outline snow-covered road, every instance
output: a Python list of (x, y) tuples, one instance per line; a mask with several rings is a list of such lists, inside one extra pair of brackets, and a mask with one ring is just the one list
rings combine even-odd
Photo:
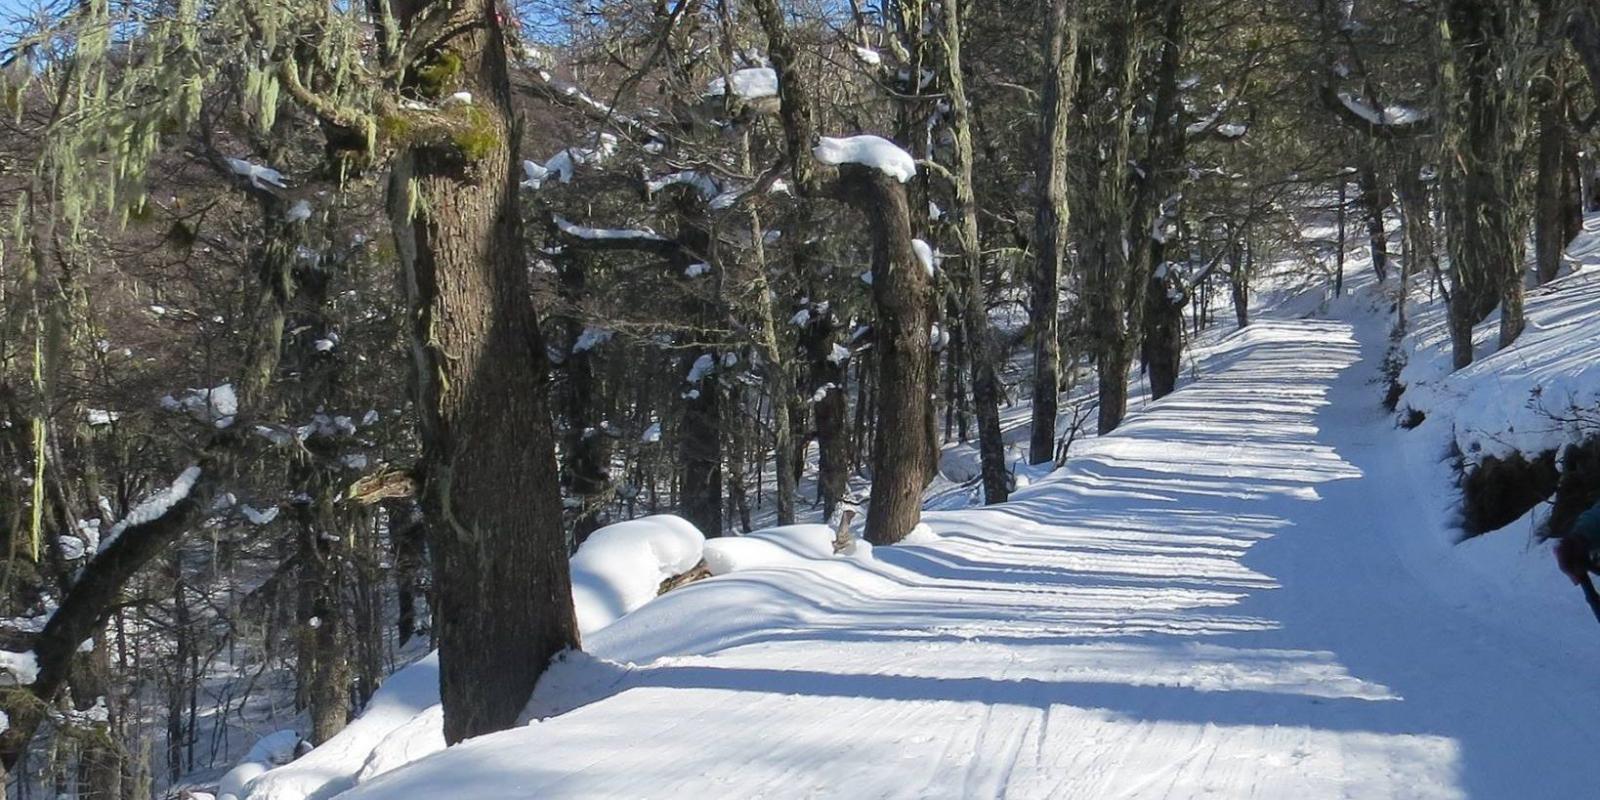
[(1381, 797), (1577, 798), (1597, 795), (1600, 638), (1569, 641), (1495, 603), (1424, 544), (1442, 524), (1415, 465), (1377, 401), (1383, 328), (1330, 320), (1260, 322), (1233, 338), (1196, 382), (1132, 417), (1115, 435), (1078, 445), (1070, 464), (997, 508), (929, 514), (937, 542), (876, 550), (874, 560), (816, 559), (796, 567), (740, 572), (674, 591), (590, 638), (588, 653), (556, 668), (536, 699), (546, 710), (582, 705), (564, 715), (458, 746), (365, 784), (349, 798), (1166, 797), (1282, 798)]

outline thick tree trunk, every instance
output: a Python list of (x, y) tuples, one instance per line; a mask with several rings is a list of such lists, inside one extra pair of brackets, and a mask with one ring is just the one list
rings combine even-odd
[(848, 164), (840, 169), (839, 193), (868, 217), (873, 243), (872, 263), (877, 375), (877, 408), (872, 456), (873, 480), (864, 536), (874, 544), (892, 544), (905, 537), (920, 520), (921, 496), (931, 469), (926, 427), (931, 400), (928, 393), (929, 311), (928, 278), (912, 244), (906, 188), (881, 171)]
[[(1000, 358), (989, 322), (983, 276), (983, 261), (973, 180), (974, 158), (969, 102), (961, 69), (962, 23), (958, 4), (950, 4), (943, 13), (946, 85), (951, 111), (951, 123), (954, 139), (954, 188), (957, 237), (961, 248), (961, 321), (969, 350), (973, 407), (978, 423), (980, 462), (986, 504), (1002, 503), (1009, 497), (1009, 485), (998, 405), (996, 365)], [(1053, 440), (1053, 411), (1050, 426)], [(957, 401), (952, 392), (949, 402)], [(1053, 308), (1048, 316), (1056, 317)]]
[(839, 167), (837, 180), (822, 181), (811, 151), (815, 134), (812, 91), (798, 70), (798, 53), (777, 0), (754, 0), (755, 10), (768, 40), (769, 57), (777, 74), (781, 116), (791, 176), (797, 189), (805, 196), (829, 195), (854, 206), (868, 218), (873, 250), (873, 286), (877, 375), (871, 503), (864, 533), (873, 544), (891, 544), (905, 537), (920, 519), (920, 495), (932, 471), (929, 425), (932, 418), (930, 402), (928, 278), (912, 244), (909, 205), (905, 186), (878, 170), (854, 164)]
[(1152, 275), (1146, 296), (1144, 352), (1152, 400), (1159, 399), (1174, 391), (1180, 373), (1184, 327), (1182, 313), (1186, 298), (1176, 275), (1157, 273)]
[(1162, 0), (1161, 54), (1155, 77), (1155, 100), (1146, 138), (1145, 159), (1133, 201), (1128, 236), (1131, 246), (1128, 308), (1137, 310), (1129, 323), (1131, 334), (1140, 338), (1153, 399), (1159, 399), (1175, 389), (1182, 356), (1182, 306), (1186, 301), (1181, 276), (1163, 266), (1166, 259), (1166, 206), (1174, 205), (1188, 174), (1184, 158), (1187, 146), (1186, 128), (1181, 124), (1180, 72), (1185, 41), (1184, 0)]
[[(568, 425), (563, 453), (563, 477), (570, 494), (579, 504), (572, 526), (572, 547), (576, 548), (600, 525), (601, 513), (610, 489), (609, 458), (609, 438), (598, 426), (606, 418), (597, 389), (594, 366), (596, 345), (580, 349), (570, 346), (579, 342), (586, 327), (582, 319), (574, 313), (566, 319), (568, 353), (562, 365), (566, 375), (562, 396), (565, 403), (564, 415)], [(559, 265), (560, 287), (563, 299), (571, 307), (575, 307), (586, 291), (589, 256), (581, 251), (573, 251)]]
[[(414, 147), (397, 158), (392, 174), (391, 211), (398, 252), (413, 313), (413, 346), (424, 485), (422, 494), (438, 601), (436, 612), (445, 738), (449, 743), (512, 726), (552, 656), (578, 644), (546, 388), (545, 352), (531, 295), (516, 193), (519, 173), (503, 32), (492, 4), (459, 2), (445, 27), (454, 31), (438, 48), (460, 64), (461, 88), (472, 93), (470, 112), (482, 140), (470, 148), (443, 145)], [(400, 19), (407, 24), (428, 5), (406, 8)]]
[(1128, 238), (1133, 204), (1127, 179), (1145, 24), (1143, 4), (1131, 3), (1116, 7), (1108, 20), (1101, 52), (1096, 57), (1106, 65), (1098, 83), (1088, 88), (1086, 134), (1096, 142), (1096, 152), (1084, 154), (1094, 177), (1084, 200), (1085, 297), (1088, 307), (1087, 320), (1097, 367), (1099, 405), (1097, 430), (1102, 435), (1115, 429), (1126, 415), (1128, 399), (1128, 372), (1132, 363), (1147, 278), (1146, 265), (1132, 265)]
[(1520, 184), (1522, 141), (1527, 112), (1527, 59), (1520, 52), (1533, 11), (1525, 0), (1494, 2), (1487, 0), (1448, 0), (1443, 5), (1444, 52), (1449, 68), (1441, 71), (1441, 88), (1445, 102), (1444, 206), (1452, 280), (1449, 315), (1454, 367), (1461, 368), (1473, 362), (1472, 327), (1500, 305), (1500, 347), (1511, 345), (1523, 329), (1523, 264), (1526, 214)]
[(1079, 25), (1077, 3), (1073, 0), (1050, 0), (1044, 40), (1046, 77), (1042, 95), (1037, 181), (1038, 189), (1034, 242), (1038, 255), (1030, 283), (1029, 320), (1034, 342), (1034, 381), (1031, 412), (1029, 464), (1043, 464), (1054, 459), (1060, 382), (1059, 313), (1060, 278), (1069, 241), (1069, 213), (1067, 183), (1068, 136), (1072, 99), (1076, 93)]
[(1540, 106), (1537, 175), (1535, 189), (1535, 256), (1537, 279), (1540, 284), (1554, 280), (1559, 273), (1565, 248), (1581, 230), (1583, 205), (1577, 142), (1568, 120), (1570, 102), (1565, 93), (1565, 77), (1553, 63), (1546, 74), (1553, 93)]

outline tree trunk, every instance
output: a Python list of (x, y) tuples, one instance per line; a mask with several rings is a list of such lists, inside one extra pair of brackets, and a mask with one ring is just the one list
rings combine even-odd
[(1034, 381), (1031, 412), (1029, 464), (1042, 464), (1054, 459), (1060, 376), (1059, 313), (1060, 278), (1068, 244), (1070, 220), (1067, 187), (1068, 136), (1072, 99), (1076, 91), (1079, 23), (1075, 0), (1050, 0), (1044, 42), (1046, 77), (1042, 95), (1037, 180), (1038, 190), (1034, 243), (1038, 254), (1030, 284), (1029, 320), (1034, 342)]
[(1138, 310), (1130, 324), (1130, 333), (1139, 338), (1149, 376), (1152, 399), (1159, 399), (1175, 389), (1182, 355), (1182, 306), (1186, 301), (1181, 276), (1163, 267), (1167, 248), (1165, 214), (1170, 203), (1175, 206), (1188, 172), (1184, 159), (1187, 145), (1186, 129), (1181, 123), (1180, 72), (1185, 41), (1184, 0), (1163, 0), (1160, 61), (1155, 77), (1155, 101), (1148, 129), (1143, 167), (1135, 190), (1127, 236), (1131, 244), (1128, 308)]
[(872, 262), (877, 374), (877, 409), (873, 446), (873, 480), (864, 536), (874, 544), (892, 544), (905, 537), (920, 520), (921, 496), (931, 469), (927, 440), (929, 346), (928, 277), (912, 245), (908, 199), (903, 186), (877, 169), (848, 164), (840, 169), (840, 192), (868, 217), (872, 235)]
[[(493, 4), (462, 2), (452, 6), (446, 28), (453, 31), (438, 47), (460, 63), (461, 88), (472, 91), (471, 112), (486, 144), (461, 149), (447, 144), (414, 147), (396, 158), (391, 183), (391, 216), (405, 284), (413, 311), (413, 348), (424, 485), (422, 494), (438, 601), (434, 618), (438, 636), (445, 740), (452, 743), (513, 725), (552, 655), (578, 645), (546, 388), (545, 352), (531, 296), (517, 197), (519, 171), (503, 33)], [(399, 15), (407, 26), (431, 4), (421, 2)]]
[(1099, 405), (1097, 430), (1102, 435), (1115, 429), (1126, 415), (1128, 398), (1128, 373), (1134, 353), (1134, 332), (1142, 330), (1137, 318), (1143, 313), (1142, 295), (1147, 278), (1144, 265), (1132, 265), (1127, 231), (1133, 215), (1127, 176), (1137, 97), (1144, 24), (1142, 3), (1128, 3), (1114, 9), (1104, 32), (1102, 51), (1095, 56), (1104, 63), (1103, 84), (1090, 85), (1085, 97), (1085, 132), (1096, 144), (1097, 152), (1083, 154), (1093, 177), (1087, 188), (1083, 244), (1085, 276), (1084, 293), (1088, 308), (1087, 320), (1097, 367)]
[(1520, 186), (1522, 135), (1526, 120), (1528, 84), (1525, 73), (1530, 61), (1522, 51), (1533, 10), (1527, 0), (1448, 0), (1441, 9), (1446, 69), (1441, 70), (1440, 81), (1445, 104), (1444, 124), (1443, 197), (1451, 265), (1450, 327), (1454, 368), (1463, 368), (1473, 361), (1472, 327), (1501, 305), (1500, 346), (1511, 345), (1523, 328), (1523, 261), (1525, 242), (1525, 205)]
[[(960, 5), (951, 3), (943, 12), (946, 83), (954, 142), (954, 185), (956, 229), (962, 257), (961, 317), (970, 356), (973, 407), (978, 424), (981, 471), (986, 505), (1004, 502), (1009, 496), (1009, 485), (998, 405), (996, 365), (1000, 359), (988, 319), (983, 273), (983, 261), (973, 181), (974, 158), (969, 102), (961, 69), (962, 31)], [(1052, 410), (1050, 428), (1053, 440), (1054, 427)], [(1048, 316), (1056, 317), (1053, 307)]]
[[(688, 385), (684, 392), (685, 403), (680, 426), (680, 456), (683, 466), (682, 506), (685, 518), (696, 526), (707, 537), (721, 536), (723, 529), (722, 498), (723, 493), (721, 392), (717, 375), (714, 370)], [(683, 372), (687, 375), (699, 358), (710, 357), (715, 363), (716, 353), (708, 348), (695, 347), (688, 350), (683, 360)]]
[(1537, 280), (1541, 285), (1555, 279), (1559, 273), (1565, 248), (1582, 228), (1582, 193), (1576, 140), (1568, 120), (1570, 101), (1565, 92), (1565, 77), (1553, 62), (1546, 73), (1552, 94), (1540, 105), (1537, 177), (1535, 188), (1535, 239)]
[(1365, 216), (1372, 264), (1379, 283), (1387, 280), (1389, 261), (1384, 218), (1389, 205), (1387, 188), (1382, 184), (1374, 164), (1369, 159), (1363, 161), (1358, 176), (1361, 195), (1360, 199)]
[(877, 423), (874, 427), (872, 500), (866, 524), (866, 538), (875, 544), (891, 544), (905, 537), (920, 519), (921, 493), (931, 472), (930, 424), (929, 317), (928, 277), (912, 245), (909, 204), (905, 186), (879, 170), (852, 164), (839, 167), (836, 181), (822, 181), (811, 151), (816, 133), (811, 90), (798, 70), (798, 53), (777, 0), (754, 0), (755, 10), (768, 40), (769, 57), (778, 77), (780, 109), (791, 176), (801, 195), (828, 195), (854, 206), (866, 216), (871, 230), (877, 376)]

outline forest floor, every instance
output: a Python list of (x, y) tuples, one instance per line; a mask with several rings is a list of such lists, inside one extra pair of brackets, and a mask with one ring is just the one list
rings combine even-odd
[[(350, 798), (703, 797), (1303, 797), (1591, 797), (1600, 726), (1600, 636), (1578, 596), (1524, 535), (1452, 547), (1443, 454), (1420, 452), (1379, 405), (1388, 320), (1370, 295), (1336, 302), (1324, 315), (1279, 314), (1209, 345), (1197, 377), (1173, 395), (1138, 409), (1116, 433), (1077, 444), (1066, 467), (1034, 480), (1003, 506), (927, 513), (935, 537), (853, 558), (827, 558), (722, 576), (672, 592), (594, 634), (541, 684), (532, 710), (567, 713), (458, 746), (362, 784)], [(1532, 578), (1521, 583), (1478, 580), (1484, 547)]]

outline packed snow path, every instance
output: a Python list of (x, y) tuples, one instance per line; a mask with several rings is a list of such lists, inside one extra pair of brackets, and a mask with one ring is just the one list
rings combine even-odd
[(1334, 321), (1258, 322), (1191, 385), (1129, 419), (1117, 434), (1082, 445), (1069, 465), (1000, 507), (928, 515), (939, 541), (876, 550), (873, 563), (838, 558), (795, 569), (744, 572), (678, 590), (590, 638), (591, 654), (558, 667), (535, 700), (542, 711), (582, 706), (546, 721), (465, 744), (368, 783), (351, 795), (368, 798), (728, 797), (1565, 798), (1595, 796), (1600, 708), (1595, 641), (1553, 642), (1479, 598), (1477, 586), (1434, 569), (1415, 527), (1437, 528), (1389, 418), (1376, 405), (1382, 334)]

